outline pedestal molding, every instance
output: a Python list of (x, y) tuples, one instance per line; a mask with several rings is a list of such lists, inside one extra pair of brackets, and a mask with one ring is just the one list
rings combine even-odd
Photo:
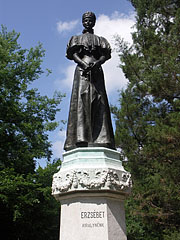
[(119, 191), (130, 189), (132, 184), (131, 179), (131, 174), (125, 171), (117, 171), (113, 169), (109, 169), (103, 168), (105, 169), (78, 169), (65, 172), (61, 173), (61, 171), (57, 172), (59, 173), (54, 174), (52, 188), (52, 194), (56, 194), (66, 192), (73, 190), (92, 190), (99, 189), (97, 190), (106, 189), (108, 190), (111, 189)]
[(52, 190), (52, 195), (59, 195), (74, 191), (107, 190), (111, 190), (127, 194), (130, 193), (131, 188), (132, 184), (131, 178), (131, 174), (125, 170), (120, 159), (120, 153), (114, 150), (103, 148), (78, 148), (65, 153), (64, 156), (64, 160), (60, 169), (59, 172), (55, 173), (53, 177)]

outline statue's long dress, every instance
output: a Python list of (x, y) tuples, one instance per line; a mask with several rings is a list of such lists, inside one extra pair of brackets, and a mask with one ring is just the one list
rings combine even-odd
[[(67, 129), (67, 134), (65, 143), (64, 148), (67, 151), (79, 147), (87, 146), (91, 147), (94, 146), (106, 147), (114, 149), (115, 147), (114, 141), (114, 137), (111, 120), (109, 106), (105, 88), (103, 71), (101, 67), (94, 69), (88, 73), (85, 73), (81, 67), (77, 66), (75, 71), (72, 92), (69, 114)], [(67, 58), (73, 61), (73, 54), (76, 52), (82, 59), (85, 54), (93, 55), (97, 60), (102, 55), (106, 56), (106, 60), (111, 57), (111, 49), (109, 44), (106, 39), (102, 38), (90, 33), (86, 33), (79, 36), (73, 36), (70, 41), (67, 47)]]

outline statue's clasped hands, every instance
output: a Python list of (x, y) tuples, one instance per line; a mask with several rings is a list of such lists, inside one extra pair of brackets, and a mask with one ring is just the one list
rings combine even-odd
[(83, 62), (82, 67), (85, 73), (87, 73), (96, 68), (99, 68), (101, 65), (100, 61), (95, 61), (95, 62), (87, 64), (86, 62)]

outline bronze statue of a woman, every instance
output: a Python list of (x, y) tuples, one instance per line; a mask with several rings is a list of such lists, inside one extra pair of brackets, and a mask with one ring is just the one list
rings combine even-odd
[(97, 36), (93, 33), (93, 29), (96, 19), (95, 14), (91, 12), (85, 12), (82, 17), (82, 22), (84, 27), (83, 34), (78, 36), (74, 36), (71, 38), (67, 47), (67, 58), (76, 62), (77, 66), (75, 71), (72, 92), (69, 114), (67, 129), (67, 135), (64, 147), (66, 151), (79, 147), (106, 147), (115, 149), (114, 138), (108, 101), (105, 88), (103, 71), (101, 65), (107, 60), (111, 58), (111, 49), (109, 44), (105, 38)]

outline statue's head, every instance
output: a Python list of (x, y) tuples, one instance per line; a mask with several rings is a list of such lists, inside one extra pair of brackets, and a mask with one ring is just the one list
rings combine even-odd
[(96, 17), (94, 13), (92, 12), (85, 12), (82, 17), (82, 22), (85, 29), (92, 29), (94, 26), (96, 21)]

